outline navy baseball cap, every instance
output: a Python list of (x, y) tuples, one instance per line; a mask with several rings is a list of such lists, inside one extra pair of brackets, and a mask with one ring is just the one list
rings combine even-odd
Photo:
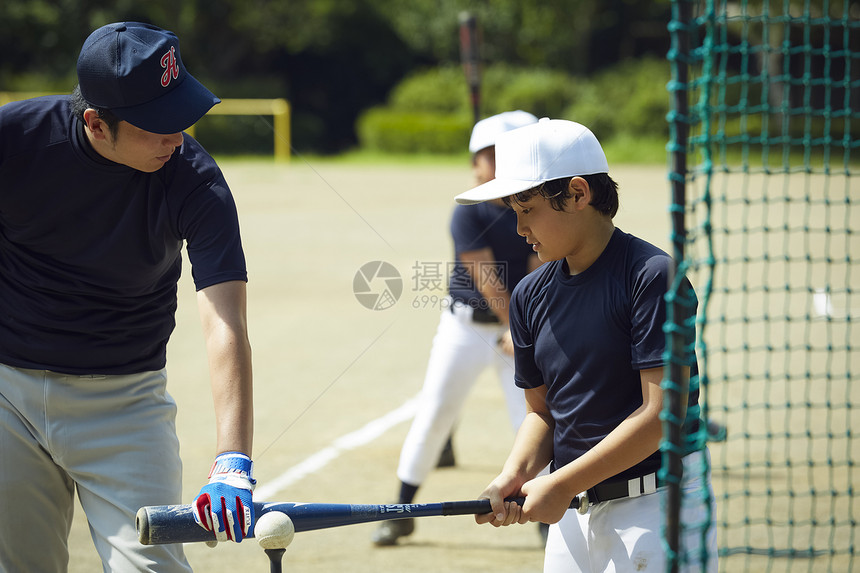
[(180, 56), (179, 41), (175, 34), (152, 25), (134, 22), (120, 22), (106, 25), (94, 31), (83, 44), (77, 63), (78, 80), (82, 96), (92, 106), (111, 110), (117, 117), (145, 131), (162, 134), (179, 133), (192, 125), (220, 100), (186, 71)]

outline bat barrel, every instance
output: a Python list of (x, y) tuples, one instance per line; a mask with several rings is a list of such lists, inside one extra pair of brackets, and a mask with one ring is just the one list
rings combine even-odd
[(151, 534), (149, 525), (150, 523), (147, 513), (147, 507), (141, 507), (138, 511), (135, 518), (135, 526), (138, 536), (139, 542), (144, 545), (151, 545)]
[(212, 541), (216, 539), (214, 533), (206, 530), (199, 526), (194, 519), (191, 505), (169, 505), (167, 506), (149, 506), (140, 508), (136, 514), (135, 523), (139, 541), (142, 545), (151, 545), (207, 541)]

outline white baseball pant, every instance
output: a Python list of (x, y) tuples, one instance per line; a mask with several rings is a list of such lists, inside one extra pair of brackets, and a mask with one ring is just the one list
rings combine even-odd
[[(666, 558), (662, 543), (662, 529), (666, 488), (661, 486), (655, 493), (632, 498), (625, 498), (594, 504), (584, 515), (573, 509), (567, 511), (559, 523), (550, 525), (545, 552), (544, 573), (621, 573), (631, 571), (662, 573), (666, 572)], [(703, 483), (701, 473), (702, 455), (708, 455), (707, 450), (689, 454), (683, 459), (684, 475), (681, 486), (685, 495), (681, 518), (681, 524), (698, 524), (706, 522), (706, 509), (701, 490)], [(708, 553), (707, 573), (716, 573), (718, 566), (715, 516), (712, 512), (711, 522), (706, 541)], [(701, 533), (697, 530), (689, 530), (682, 537), (682, 553), (694, 556), (701, 545)], [(697, 561), (681, 568), (682, 572), (702, 571)], [(711, 497), (713, 497), (709, 474), (706, 478)]]
[(494, 367), (505, 395), (510, 422), (515, 432), (526, 415), (524, 392), (514, 384), (513, 357), (503, 353), (498, 345), (499, 337), (507, 330), (503, 325), (472, 322), (470, 307), (457, 303), (452, 310), (447, 309), (442, 312), (436, 335), (434, 337), (418, 410), (402, 447), (397, 475), (400, 480), (415, 487), (421, 485), (435, 466), (472, 387), (481, 373), (490, 366)]

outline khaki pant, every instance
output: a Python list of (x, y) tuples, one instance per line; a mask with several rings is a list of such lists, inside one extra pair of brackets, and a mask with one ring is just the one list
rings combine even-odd
[(65, 375), (47, 371), (15, 368), (0, 364), (0, 573), (37, 572), (62, 572), (68, 569), (68, 537), (72, 521), (75, 489), (89, 522), (92, 538), (106, 571), (129, 572), (133, 571), (190, 572), (181, 545), (143, 546), (138, 543), (133, 519), (139, 507), (181, 503), (181, 464), (175, 426), (176, 405), (166, 390), (165, 370), (132, 375), (90, 376)]

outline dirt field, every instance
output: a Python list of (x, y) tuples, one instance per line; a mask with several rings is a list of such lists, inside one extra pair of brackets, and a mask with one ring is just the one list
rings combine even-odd
[[(427, 281), (433, 264), (446, 264), (452, 257), (447, 228), (455, 194), (472, 186), (468, 165), (444, 167), (315, 165), (296, 159), (289, 165), (223, 163), (239, 207), (249, 271), (250, 323), (255, 362), (256, 435), (254, 457), (259, 488), (270, 488), (274, 480), (318, 452), (333, 447), (334, 458), (272, 494), (272, 500), (344, 503), (385, 503), (393, 501), (397, 487), (395, 471), (408, 420), (394, 425), (377, 437), (355, 446), (336, 441), (400, 407), (419, 392), (439, 310), (435, 300), (444, 295), (444, 280), (434, 289)], [(543, 553), (536, 524), (500, 529), (476, 525), (470, 516), (419, 519), (416, 533), (398, 547), (378, 550), (369, 543), (374, 524), (350, 526), (298, 534), (286, 553), (283, 570), (301, 572), (407, 572), (492, 570), (499, 573), (541, 570)], [(184, 462), (184, 496), (189, 503), (205, 481), (214, 453), (213, 419), (204, 351), (188, 265), (180, 289), (178, 324), (168, 351), (169, 389), (179, 404), (178, 428)], [(507, 422), (502, 394), (489, 371), (480, 379), (465, 408), (455, 434), (456, 468), (435, 471), (419, 493), (418, 502), (475, 498), (500, 467), (514, 435)], [(645, 167), (613, 167), (613, 175), (621, 186), (621, 207), (616, 225), (668, 249), (667, 180), (664, 166)], [(403, 277), (403, 294), (391, 309), (375, 311), (363, 307), (353, 295), (353, 279), (359, 268), (369, 261), (389, 261)], [(268, 571), (267, 557), (252, 539), (239, 545), (185, 546), (196, 571)], [(83, 512), (78, 508), (71, 538), (71, 573), (100, 571)]]

